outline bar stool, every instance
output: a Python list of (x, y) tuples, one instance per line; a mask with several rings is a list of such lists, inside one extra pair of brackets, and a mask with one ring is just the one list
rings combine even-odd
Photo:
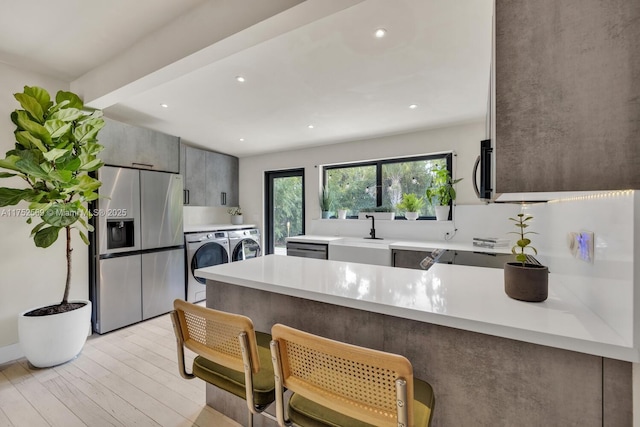
[[(261, 414), (271, 419), (275, 418), (263, 410), (275, 400), (275, 388), (272, 362), (269, 347), (271, 338), (269, 334), (254, 331), (252, 320), (244, 316), (224, 312), (204, 307), (176, 299), (171, 316), (177, 341), (178, 365), (181, 376), (186, 379), (198, 378), (246, 400), (248, 409), (248, 426), (253, 426), (253, 414)], [(199, 355), (193, 361), (192, 374), (186, 371), (184, 352), (184, 346)]]
[[(430, 426), (434, 402), (433, 390), (429, 384), (413, 377), (412, 365), (406, 357), (331, 340), (276, 323), (272, 328), (271, 352), (276, 378), (276, 403), (277, 419), (280, 426), (296, 425), (301, 426), (381, 426), (397, 427)], [(288, 403), (288, 420), (284, 414), (283, 386), (293, 392)]]

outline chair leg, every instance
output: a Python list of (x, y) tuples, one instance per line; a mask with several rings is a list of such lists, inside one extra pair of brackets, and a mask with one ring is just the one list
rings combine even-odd
[(251, 411), (247, 411), (248, 413), (248, 421), (247, 426), (249, 427), (253, 427), (253, 413)]

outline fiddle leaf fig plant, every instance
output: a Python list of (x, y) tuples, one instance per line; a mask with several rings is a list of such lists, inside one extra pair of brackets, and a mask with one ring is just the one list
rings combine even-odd
[(446, 206), (450, 204), (450, 202), (456, 198), (456, 192), (454, 185), (462, 180), (462, 178), (452, 180), (451, 176), (445, 164), (437, 165), (431, 170), (432, 176), (432, 181), (431, 186), (427, 189), (425, 193), (427, 200), (430, 204), (435, 204), (439, 206)]
[(525, 266), (527, 260), (525, 251), (528, 250), (532, 251), (537, 256), (537, 251), (535, 247), (531, 246), (531, 240), (524, 236), (531, 234), (539, 234), (531, 231), (524, 231), (529, 226), (527, 222), (534, 218), (532, 216), (519, 213), (516, 218), (508, 218), (514, 222), (519, 231), (515, 232), (509, 232), (509, 234), (515, 234), (519, 236), (519, 238), (516, 243), (512, 248), (512, 253), (516, 256), (516, 260), (523, 264), (521, 266)]
[(92, 216), (85, 204), (98, 198), (99, 181), (88, 174), (99, 169), (104, 163), (96, 156), (103, 148), (97, 141), (97, 134), (104, 125), (101, 111), (85, 111), (82, 99), (72, 92), (58, 91), (53, 102), (48, 91), (42, 88), (25, 86), (23, 92), (13, 95), (22, 108), (11, 113), (11, 119), (15, 126), (15, 147), (7, 152), (4, 159), (0, 159), (0, 168), (6, 171), (0, 173), (0, 178), (10, 178), (17, 183), (22, 182), (21, 188), (0, 187), (0, 207), (13, 206), (21, 202), (28, 202), (28, 209), (18, 210), (25, 213), (27, 224), (40, 220), (30, 232), (36, 247), (47, 248), (57, 240), (61, 230), (65, 230), (67, 268), (65, 289), (59, 311), (67, 311), (68, 300), (71, 278), (71, 230), (76, 229), (84, 243), (90, 244), (86, 233), (94, 230), (87, 220)]

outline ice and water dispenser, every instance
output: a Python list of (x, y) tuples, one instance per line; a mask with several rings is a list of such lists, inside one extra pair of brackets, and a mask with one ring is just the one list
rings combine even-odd
[(107, 249), (111, 250), (112, 249), (131, 248), (135, 246), (134, 237), (134, 219), (115, 219), (111, 220), (107, 219)]

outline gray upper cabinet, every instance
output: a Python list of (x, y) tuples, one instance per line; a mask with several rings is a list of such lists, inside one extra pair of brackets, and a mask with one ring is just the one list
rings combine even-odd
[(178, 173), (180, 169), (180, 138), (123, 123), (105, 118), (105, 126), (98, 135), (98, 141), (106, 148), (100, 153), (100, 157), (107, 165), (141, 168)]
[(184, 162), (180, 161), (185, 184), (185, 204), (196, 206), (238, 206), (238, 158), (183, 145), (184, 153)]
[(640, 2), (625, 0), (567, 0), (496, 0), (496, 189), (498, 193), (540, 191), (570, 191), (640, 189), (640, 24)]

